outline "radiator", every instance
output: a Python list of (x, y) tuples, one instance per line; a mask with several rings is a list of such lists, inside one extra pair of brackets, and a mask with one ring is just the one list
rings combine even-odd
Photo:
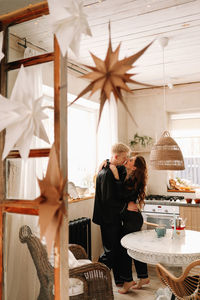
[(86, 217), (83, 217), (78, 219), (70, 221), (69, 222), (69, 243), (72, 244), (78, 244), (82, 246), (85, 250), (87, 254), (89, 259), (91, 259), (91, 219)]

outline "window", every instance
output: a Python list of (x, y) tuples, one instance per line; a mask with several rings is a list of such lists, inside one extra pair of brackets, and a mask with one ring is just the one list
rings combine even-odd
[[(117, 108), (116, 103), (113, 98), (110, 102), (106, 102), (103, 109), (99, 126), (97, 131), (97, 126), (99, 115), (99, 104), (95, 102), (81, 98), (74, 104), (68, 107), (68, 180), (73, 182), (77, 186), (89, 188), (89, 192), (94, 192), (94, 177), (97, 171), (99, 164), (105, 159), (110, 157), (111, 145), (117, 142)], [(68, 101), (71, 102), (77, 97), (68, 93)]]
[(178, 183), (194, 188), (200, 185), (200, 113), (195, 113), (173, 114), (170, 115), (170, 127), (171, 135), (175, 140), (179, 146), (183, 154), (185, 165), (185, 170), (181, 171), (172, 172), (171, 175), (173, 178), (178, 180)]
[[(86, 187), (92, 190), (94, 184), (93, 181), (96, 169), (97, 154), (96, 131), (98, 112), (99, 104), (88, 100), (80, 99), (73, 105), (68, 107), (68, 180), (72, 182), (77, 186)], [(68, 99), (70, 102), (76, 97), (68, 93)]]
[[(94, 180), (99, 164), (105, 159), (110, 157), (110, 153), (111, 145), (117, 141), (117, 111), (116, 102), (106, 103), (103, 110), (99, 127), (97, 132), (97, 125), (99, 114), (99, 103), (81, 98), (71, 106), (68, 107), (68, 181), (79, 187), (88, 189), (84, 195), (94, 192)], [(7, 197), (10, 199), (35, 199), (40, 193), (38, 185), (37, 178), (42, 178), (45, 173), (48, 160), (48, 158), (30, 158), (24, 163), (19, 158), (7, 160)], [(43, 121), (47, 133), (52, 145), (54, 138), (53, 124), (54, 122), (53, 99), (53, 88), (45, 84), (42, 85), (43, 100), (43, 104), (46, 108), (45, 113), (48, 113), (48, 119)], [(34, 137), (31, 148), (43, 148), (46, 146), (44, 142)], [(68, 93), (68, 101), (72, 102), (76, 96)], [(26, 183), (22, 184), (22, 178), (24, 183), (24, 178), (27, 178)], [(33, 184), (31, 178), (36, 178)]]

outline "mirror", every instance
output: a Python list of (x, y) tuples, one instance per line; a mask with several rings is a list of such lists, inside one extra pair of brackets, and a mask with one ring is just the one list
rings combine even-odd
[[(36, 19), (31, 20), (9, 27), (8, 35), (9, 39), (8, 62), (16, 61), (17, 60), (42, 54), (46, 54), (52, 52), (53, 52), (53, 36), (51, 31), (49, 30), (48, 19), (49, 16), (43, 16)], [(27, 56), (27, 47), (33, 49), (31, 55)]]
[(26, 161), (19, 158), (11, 158), (6, 160), (6, 199), (16, 199), (33, 200), (40, 195), (40, 190), (38, 184), (37, 178), (42, 179), (46, 172), (48, 161), (48, 157), (40, 157), (36, 158), (28, 158)]
[[(14, 203), (24, 200), (34, 200), (40, 193), (37, 182), (37, 178), (42, 178), (45, 174), (48, 162), (48, 157), (41, 151), (51, 147), (54, 142), (54, 77), (55, 73), (53, 55), (48, 56), (48, 53), (54, 52), (54, 40), (46, 21), (48, 16), (43, 16), (36, 19), (8, 27), (8, 43), (7, 56), (8, 60), (7, 85), (7, 97), (10, 97), (19, 69), (16, 69), (17, 61), (25, 58), (30, 58), (31, 63), (25, 69), (35, 74), (33, 82), (35, 91), (38, 97), (43, 96), (43, 101), (42, 106), (46, 106), (44, 113), (49, 116), (43, 123), (49, 139), (50, 144), (44, 142), (36, 137), (33, 138), (31, 146), (32, 150), (38, 149), (36, 154), (24, 161), (20, 158), (10, 155), (5, 162), (6, 186), (6, 200), (14, 199), (19, 201), (9, 201), (9, 212), (3, 212), (3, 280), (4, 284), (2, 293), (3, 295), (2, 300), (36, 300), (41, 291), (39, 277), (36, 270), (37, 267), (30, 250), (26, 241), (22, 242), (19, 238), (19, 231), (22, 226), (27, 225), (35, 236), (39, 238), (38, 216), (32, 215), (23, 215), (24, 211), (29, 214), (37, 213), (33, 209), (21, 202), (20, 206), (15, 210)], [(53, 267), (54, 259), (54, 255), (52, 255), (50, 261), (47, 259), (48, 266), (51, 271), (51, 291), (53, 296), (54, 290), (54, 273)], [(42, 54), (47, 54), (41, 58), (41, 65), (36, 61), (34, 62), (32, 58)], [(16, 211), (19, 213), (10, 213), (10, 211)], [(43, 12), (47, 13), (44, 8)]]
[[(6, 161), (6, 197), (9, 199), (27, 199), (34, 200), (40, 193), (38, 185), (37, 178), (42, 178), (46, 171), (48, 161), (48, 157), (36, 157), (34, 158), (30, 158), (25, 161), (18, 158), (8, 158)], [(35, 96), (38, 97), (42, 96), (42, 106), (45, 106), (44, 113), (49, 117), (43, 121), (44, 127), (49, 139), (50, 144), (34, 136), (31, 143), (31, 149), (35, 149), (50, 148), (54, 141), (54, 90), (53, 67), (53, 62), (49, 62), (33, 66), (26, 67), (26, 72), (31, 73), (32, 79), (34, 86)], [(7, 92), (8, 98), (10, 98), (12, 91), (19, 69), (15, 70), (8, 71), (8, 77)], [(28, 48), (29, 52), (31, 53), (32, 49)], [(18, 149), (17, 146), (12, 150)]]
[[(44, 141), (34, 136), (31, 145), (31, 149), (50, 148), (54, 141), (54, 89), (53, 66), (53, 62), (49, 62), (41, 64), (33, 66), (26, 67), (26, 72), (31, 72), (32, 79), (34, 86), (35, 95), (36, 99), (42, 96), (42, 106), (46, 107), (43, 112), (49, 117), (43, 120), (43, 124), (49, 139), (50, 145)], [(8, 71), (7, 97), (10, 98), (12, 91), (19, 69), (15, 70)]]

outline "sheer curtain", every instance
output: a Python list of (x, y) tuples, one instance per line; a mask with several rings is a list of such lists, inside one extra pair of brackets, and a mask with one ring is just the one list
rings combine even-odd
[(38, 220), (38, 216), (32, 216), (6, 213), (5, 223), (4, 256), (5, 296), (5, 300), (36, 300), (39, 293), (40, 286), (35, 267), (26, 243), (22, 244), (19, 239), (19, 230), (22, 225), (29, 225), (33, 233), (39, 235), (39, 230), (37, 226)]
[[(34, 216), (15, 214), (10, 214), (6, 213), (5, 226), (4, 225), (6, 238), (5, 237), (4, 251), (5, 255), (4, 259), (5, 275), (5, 300), (36, 300), (39, 293), (39, 281), (37, 276), (36, 269), (26, 244), (21, 244), (19, 237), (19, 230), (22, 225), (29, 225), (33, 233), (39, 235), (38, 221), (38, 217)], [(35, 159), (29, 159), (26, 161), (19, 159), (15, 161), (10, 160), (9, 163), (11, 164), (9, 169), (14, 171), (10, 176), (12, 176), (12, 190), (15, 190), (18, 199), (32, 199), (32, 196), (36, 194), (37, 189), (39, 194), (36, 178), (36, 169), (41, 170), (40, 175), (42, 175), (42, 170), (46, 168), (42, 166), (42, 162)], [(42, 96), (42, 73), (41, 66), (37, 65), (30, 68), (26, 68), (27, 76), (30, 76), (35, 92), (35, 98)], [(36, 55), (36, 51), (29, 48), (25, 49), (25, 57)], [(35, 148), (40, 145), (40, 139), (35, 139), (30, 147)], [(43, 163), (47, 165), (47, 158)], [(11, 167), (13, 163), (14, 168)], [(40, 166), (38, 166), (39, 162)]]
[(113, 95), (112, 95), (110, 101), (106, 101), (106, 102), (104, 106), (98, 130), (97, 139), (97, 168), (101, 162), (105, 159), (110, 158), (111, 154), (111, 147), (114, 143), (118, 142), (118, 128), (117, 105)]

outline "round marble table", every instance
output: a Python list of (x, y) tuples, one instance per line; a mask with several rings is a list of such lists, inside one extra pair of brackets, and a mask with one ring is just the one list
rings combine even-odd
[(156, 230), (144, 230), (137, 232), (128, 234), (121, 239), (122, 246), (126, 248), (128, 253), (131, 257), (135, 259), (146, 263), (155, 265), (159, 263), (169, 266), (177, 267), (181, 266), (185, 266), (195, 260), (200, 259), (200, 232), (196, 231), (189, 230), (185, 230), (185, 236), (172, 239), (172, 230), (168, 228), (165, 237), (157, 238)]

